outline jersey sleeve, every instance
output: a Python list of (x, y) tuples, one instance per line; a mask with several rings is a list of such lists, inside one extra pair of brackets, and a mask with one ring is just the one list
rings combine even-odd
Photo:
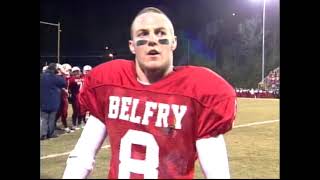
[(190, 80), (195, 90), (193, 94), (200, 104), (199, 109), (196, 109), (195, 134), (195, 138), (198, 140), (204, 138), (216, 137), (221, 134), (225, 133), (232, 129), (232, 126), (235, 119), (236, 111), (236, 92), (232, 85), (228, 82), (221, 76), (215, 72), (210, 69), (201, 67), (193, 68), (193, 70), (189, 73), (193, 76)]
[(211, 137), (215, 137), (221, 134), (223, 134), (227, 132), (232, 129), (233, 123), (234, 122), (237, 108), (236, 97), (235, 95), (231, 95), (233, 96), (226, 97), (222, 99), (216, 100), (213, 97), (210, 105), (206, 107), (204, 107), (202, 112), (200, 115), (197, 128), (197, 139), (207, 138)]
[(97, 95), (95, 85), (96, 84), (95, 81), (94, 77), (90, 76), (86, 76), (84, 83), (80, 91), (79, 98), (80, 106), (84, 109), (88, 110), (90, 113), (90, 114), (94, 116), (100, 120), (104, 123), (103, 103), (101, 102), (101, 98), (97, 97)]

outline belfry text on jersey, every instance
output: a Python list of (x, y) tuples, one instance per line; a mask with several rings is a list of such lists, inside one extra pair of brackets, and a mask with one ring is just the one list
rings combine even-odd
[[(139, 99), (137, 99), (130, 97), (109, 96), (109, 104), (108, 119), (119, 119), (141, 124), (145, 125), (149, 125), (149, 118), (154, 116), (154, 112), (157, 111), (157, 115), (155, 125), (157, 127), (168, 127), (168, 118), (171, 113), (173, 113), (175, 119), (175, 123), (174, 128), (177, 129), (181, 129), (181, 122), (187, 110), (187, 106), (185, 105), (169, 104), (146, 101), (145, 104), (145, 108), (143, 117), (136, 115), (136, 111), (139, 104)], [(131, 110), (131, 114), (129, 114), (129, 107)]]

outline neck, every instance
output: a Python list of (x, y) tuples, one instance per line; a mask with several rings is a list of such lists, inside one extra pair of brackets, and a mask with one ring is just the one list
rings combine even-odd
[(151, 84), (156, 82), (160, 80), (166, 76), (171, 72), (173, 71), (173, 66), (171, 66), (165, 69), (154, 70), (142, 69), (136, 62), (136, 67), (137, 77), (138, 81), (143, 84)]

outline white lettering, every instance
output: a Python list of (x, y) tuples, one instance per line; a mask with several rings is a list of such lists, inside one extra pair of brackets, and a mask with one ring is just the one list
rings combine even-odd
[(140, 123), (141, 119), (141, 118), (140, 116), (136, 116), (136, 112), (138, 103), (139, 103), (139, 99), (133, 99), (133, 103), (131, 112), (130, 121), (136, 123)]
[(129, 114), (127, 114), (125, 113), (129, 110), (129, 106), (127, 105), (131, 105), (132, 99), (131, 97), (122, 97), (121, 100), (122, 101), (121, 104), (121, 108), (120, 112), (119, 119), (126, 120), (128, 121), (129, 119)]
[[(148, 101), (145, 102), (145, 106), (143, 118), (136, 115), (137, 110), (142, 107), (138, 107), (139, 103), (139, 99), (135, 99), (131, 97), (123, 97), (121, 98), (117, 96), (109, 96), (109, 107), (108, 118), (113, 119), (119, 119), (128, 121), (139, 124), (148, 125), (150, 116), (153, 120), (155, 117), (155, 112), (157, 117), (156, 116), (155, 127), (168, 127), (168, 120), (170, 113), (173, 113), (174, 123), (174, 129), (182, 129), (182, 120), (187, 110), (187, 106), (183, 105), (172, 104), (171, 107), (169, 104), (152, 102)], [(120, 105), (121, 102), (121, 107)], [(131, 113), (130, 111), (131, 108)]]
[(152, 109), (156, 109), (157, 107), (157, 103), (153, 102), (149, 102), (147, 101), (145, 105), (145, 110), (144, 115), (142, 120), (142, 124), (147, 125), (149, 124), (149, 117), (153, 116), (153, 111), (151, 111), (151, 107)]
[(158, 112), (157, 119), (155, 125), (155, 126), (160, 127), (168, 127), (168, 118), (170, 110), (170, 106), (167, 104), (159, 103), (158, 106)]
[[(174, 104), (171, 105), (175, 118), (175, 129), (181, 129), (181, 122), (184, 115), (187, 110), (187, 106), (183, 105), (179, 105), (181, 106)], [(180, 113), (179, 111), (180, 108)]]
[(118, 117), (119, 110), (120, 98), (117, 96), (109, 96), (109, 109), (108, 118), (115, 119)]

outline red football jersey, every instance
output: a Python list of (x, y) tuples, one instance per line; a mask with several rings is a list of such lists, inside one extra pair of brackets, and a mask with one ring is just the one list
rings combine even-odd
[(137, 81), (134, 62), (126, 60), (114, 60), (95, 67), (86, 78), (80, 97), (80, 102), (89, 109), (90, 113), (102, 121), (106, 125), (112, 152), (109, 174), (109, 178), (113, 179), (118, 178), (194, 178), (194, 163), (197, 158), (196, 151), (196, 140), (203, 138), (213, 137), (231, 130), (236, 110), (236, 94), (234, 89), (221, 77), (214, 72), (206, 68), (193, 66), (185, 66), (175, 67), (173, 71), (161, 80), (149, 85), (143, 85)]
[(77, 95), (79, 93), (81, 86), (82, 88), (83, 82), (83, 78), (74, 76), (72, 76), (71, 78), (70, 76), (69, 83), (69, 89), (72, 95)]
[[(68, 90), (69, 88), (69, 79), (71, 78), (65, 75), (61, 75), (65, 80), (67, 85), (66, 89)], [(61, 98), (63, 99), (68, 97), (67, 91), (66, 93), (63, 89), (61, 92)]]
[(69, 75), (65, 75), (64, 77), (67, 83), (67, 89), (69, 89), (70, 80), (71, 76)]

